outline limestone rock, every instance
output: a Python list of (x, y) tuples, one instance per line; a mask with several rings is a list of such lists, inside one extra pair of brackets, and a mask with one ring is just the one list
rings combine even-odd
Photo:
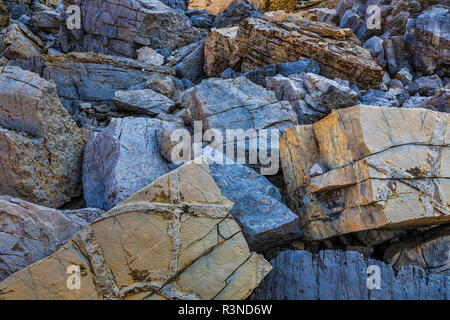
[(158, 66), (159, 66), (163, 65), (164, 61), (164, 57), (158, 53), (154, 50), (148, 47), (141, 47), (143, 48), (137, 50), (137, 56), (138, 54), (137, 60), (144, 63), (151, 64)]
[(450, 45), (450, 7), (437, 5), (430, 8), (422, 13), (415, 19), (411, 19), (407, 25), (407, 32), (405, 36), (406, 47), (408, 52), (411, 65), (417, 70), (429, 75), (437, 73), (441, 76), (450, 76), (450, 56), (448, 52)]
[(130, 113), (142, 115), (156, 116), (161, 113), (170, 113), (175, 107), (175, 103), (169, 98), (150, 89), (146, 89), (140, 90), (117, 91), (115, 94), (115, 98), (112, 100), (118, 109)]
[(169, 61), (165, 66), (171, 67), (175, 70), (178, 77), (187, 79), (193, 82), (197, 82), (203, 77), (204, 73), (204, 61), (205, 41), (203, 40), (198, 42), (192, 43), (175, 51), (169, 59)]
[[(208, 165), (203, 161), (199, 164), (190, 162), (162, 177), (121, 203), (94, 222), (80, 231), (53, 255), (14, 274), (0, 283), (0, 299), (212, 299), (245, 299), (271, 269), (270, 264), (261, 256), (250, 251), (239, 227), (229, 211), (233, 204), (222, 195), (210, 174)], [(70, 290), (66, 287), (67, 269), (71, 265), (79, 266), (81, 271), (81, 290)]]
[(29, 59), (35, 56), (39, 56), (42, 51), (44, 46), (41, 40), (32, 33), (26, 26), (19, 22), (10, 25), (1, 32), (0, 37), (1, 44), (3, 52), (2, 53), (3, 56), (8, 59)]
[(59, 18), (60, 16), (60, 12), (52, 9), (41, 4), (35, 5), (35, 7), (31, 21), (38, 27), (44, 30), (55, 34), (58, 33), (60, 26), (60, 22)]
[(227, 8), (223, 11), (218, 14), (215, 19), (212, 26), (214, 28), (221, 28), (225, 27), (238, 25), (243, 19), (250, 17), (255, 17), (262, 18), (263, 16), (259, 11), (254, 8), (252, 4), (251, 4), (246, 0), (237, 1), (239, 0), (233, 0)]
[(80, 229), (98, 218), (103, 212), (102, 210), (90, 208), (74, 210), (57, 210), (33, 204), (19, 199), (6, 196), (0, 196), (0, 238), (1, 242), (0, 263), (0, 281), (12, 274), (33, 263), (50, 255), (58, 246), (68, 240)]
[(422, 96), (432, 96), (435, 92), (437, 90), (443, 87), (443, 85), (442, 81), (438, 75), (433, 75), (431, 76), (427, 76), (418, 78), (413, 81), (409, 84), (408, 89), (410, 95), (414, 95), (417, 93), (421, 95)]
[(208, 77), (218, 77), (224, 70), (228, 68), (230, 57), (236, 48), (235, 41), (238, 26), (233, 27), (214, 29), (205, 37), (205, 53), (204, 55), (205, 59), (204, 66), (205, 72)]
[(205, 9), (209, 12), (214, 15), (216, 15), (223, 11), (229, 6), (232, 1), (233, 0), (211, 0), (213, 1), (205, 0), (193, 0), (189, 1), (188, 9), (190, 10), (195, 9), (202, 10), (200, 9)]
[[(299, 126), (288, 129), (280, 142), (280, 155), (285, 179), (292, 206), (298, 212), (303, 231), (308, 239), (313, 240), (323, 239), (341, 234), (374, 229), (404, 229), (427, 225), (444, 224), (450, 222), (449, 199), (449, 169), (446, 162), (449, 150), (449, 117), (447, 113), (441, 113), (423, 109), (406, 109), (364, 106), (359, 105), (351, 108), (334, 110), (330, 115), (310, 126)], [(311, 177), (308, 172), (315, 163), (321, 163), (329, 171), (319, 176)]]
[(414, 265), (423, 268), (429, 273), (450, 276), (450, 225), (446, 225), (444, 226), (432, 229), (411, 239), (406, 239), (400, 242), (393, 244), (386, 249), (384, 256), (384, 261), (387, 263), (392, 264), (394, 269), (398, 270), (401, 266)]
[(52, 207), (58, 207), (81, 195), (80, 185), (82, 152), (85, 142), (82, 132), (61, 104), (57, 95), (54, 83), (42, 79), (36, 74), (14, 67), (1, 67), (0, 80), (0, 145), (0, 194), (9, 195), (39, 204)]
[(265, 20), (252, 18), (244, 20), (240, 25), (236, 37), (236, 41), (238, 49), (235, 54), (240, 60), (240, 68), (243, 73), (269, 64), (278, 64), (296, 61), (306, 58), (313, 58), (319, 63), (322, 75), (331, 78), (337, 77), (355, 83), (362, 88), (379, 88), (383, 75), (382, 68), (373, 60), (369, 51), (361, 47), (350, 29), (342, 29), (296, 17), (291, 16), (283, 23), (271, 23)]
[(65, 13), (65, 20), (59, 34), (59, 41), (64, 52), (75, 51), (92, 51), (112, 55), (117, 55), (136, 58), (135, 45), (148, 46), (154, 49), (161, 49), (165, 48), (172, 50), (182, 47), (190, 43), (200, 40), (202, 33), (191, 25), (187, 16), (175, 10), (156, 0), (126, 0), (118, 2), (81, 0), (65, 0), (64, 5), (64, 12), (66, 12), (69, 5), (78, 5), (81, 9), (82, 22), (80, 30), (75, 29), (69, 30), (66, 23), (71, 15)]
[[(396, 274), (392, 267), (376, 260), (361, 258), (361, 253), (329, 250), (321, 251), (318, 255), (306, 251), (296, 250), (288, 250), (283, 252), (271, 262), (273, 269), (251, 296), (252, 299), (297, 300), (427, 300), (450, 300), (449, 286), (450, 282), (450, 277), (434, 275), (427, 275), (423, 269), (410, 266), (401, 268)], [(369, 289), (368, 282), (369, 276), (373, 271), (368, 272), (370, 266), (380, 267), (381, 280), (380, 289)]]
[(93, 134), (87, 144), (84, 152), (83, 169), (83, 186), (86, 203), (89, 206), (108, 210), (128, 197), (135, 192), (169, 171), (168, 163), (159, 153), (159, 140), (160, 132), (176, 124), (165, 122), (158, 119), (131, 117), (113, 119), (104, 131)]

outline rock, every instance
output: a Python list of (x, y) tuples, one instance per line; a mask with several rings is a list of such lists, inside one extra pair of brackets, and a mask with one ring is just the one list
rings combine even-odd
[(144, 63), (151, 64), (156, 66), (160, 66), (164, 64), (164, 57), (149, 47), (141, 47), (143, 48), (137, 50), (136, 52), (138, 56), (137, 60)]
[(178, 77), (187, 79), (193, 82), (197, 82), (203, 77), (204, 73), (204, 61), (205, 41), (202, 40), (198, 42), (190, 44), (174, 52), (170, 58), (169, 56), (169, 61), (165, 66), (171, 67), (175, 70)]
[(450, 46), (450, 12), (448, 6), (435, 5), (426, 10), (415, 19), (410, 19), (407, 24), (405, 37), (406, 47), (410, 63), (415, 69), (420, 71), (427, 75), (437, 73), (441, 76), (450, 76), (450, 55), (447, 53)]
[(300, 74), (304, 72), (307, 73), (312, 73), (319, 74), (320, 72), (320, 67), (318, 63), (313, 59), (304, 59), (294, 62), (288, 62), (282, 63), (279, 67), (279, 72), (281, 75), (288, 76), (295, 74)]
[(447, 88), (448, 86), (446, 88), (442, 88), (437, 90), (433, 96), (429, 99), (427, 104), (427, 108), (437, 111), (450, 113), (450, 88)]
[(11, 24), (1, 32), (0, 37), (1, 45), (3, 50), (2, 54), (5, 58), (10, 59), (29, 59), (35, 56), (39, 56), (43, 50), (44, 46), (41, 40), (32, 33), (26, 26), (19, 22)]
[(270, 22), (282, 22), (286, 20), (286, 13), (282, 10), (278, 10), (276, 11), (268, 12), (264, 13), (264, 19), (265, 19)]
[(384, 65), (385, 57), (383, 45), (383, 41), (380, 37), (376, 36), (373, 37), (364, 42), (363, 48), (367, 49), (368, 50), (375, 55), (377, 63), (380, 65)]
[(181, 0), (159, 0), (163, 3), (171, 8), (175, 9), (179, 9), (185, 11), (186, 11), (187, 7), (187, 1)]
[(274, 64), (270, 65), (269, 65), (253, 70), (247, 72), (242, 74), (241, 75), (252, 81), (252, 82), (261, 86), (266, 87), (266, 78), (269, 77), (274, 77), (278, 72), (278, 66)]
[[(450, 281), (450, 277), (434, 275), (426, 275), (424, 270), (419, 268), (410, 266), (401, 268), (396, 274), (392, 267), (374, 259), (363, 259), (360, 253), (328, 250), (321, 251), (317, 254), (313, 254), (307, 251), (297, 250), (287, 250), (271, 261), (273, 269), (252, 294), (251, 299), (266, 300), (377, 300), (450, 300), (450, 293), (448, 289)], [(381, 281), (379, 289), (375, 287), (376, 283), (369, 277), (374, 274), (373, 268), (379, 268)]]
[(100, 216), (103, 212), (102, 210), (90, 208), (74, 210), (57, 210), (33, 204), (20, 199), (14, 198), (7, 196), (0, 196), (0, 220), (3, 222), (0, 226), (0, 238), (2, 245), (2, 249), (0, 255), (0, 281), (12, 274), (35, 262), (48, 256), (60, 245), (69, 239), (80, 229)]
[(71, 5), (78, 5), (81, 9), (82, 22), (80, 31), (76, 29), (70, 30), (66, 27), (71, 14), (64, 14), (64, 22), (59, 34), (59, 41), (64, 52), (75, 51), (85, 52), (90, 51), (111, 55), (115, 55), (136, 58), (136, 46), (148, 46), (154, 49), (161, 49), (166, 48), (173, 50), (183, 47), (202, 38), (202, 33), (191, 25), (188, 17), (183, 13), (177, 11), (156, 0), (126, 0), (118, 2), (95, 2), (88, 0), (65, 0), (63, 12), (67, 12), (67, 8)]
[(325, 173), (326, 171), (321, 164), (317, 163), (316, 162), (311, 168), (309, 172), (309, 176), (312, 177), (319, 176)]
[(30, 16), (31, 16), (33, 12), (30, 9), (27, 5), (21, 4), (17, 4), (11, 7), (11, 17), (13, 20), (17, 20), (23, 16), (23, 15)]
[(362, 19), (352, 10), (347, 10), (341, 18), (340, 23), (340, 28), (350, 28), (359, 39), (364, 40), (368, 38), (369, 32), (368, 34), (369, 29), (367, 27), (366, 22)]
[(238, 25), (241, 21), (249, 17), (254, 17), (263, 18), (263, 15), (250, 4), (246, 0), (236, 1), (238, 0), (233, 0), (228, 7), (217, 15), (213, 23), (212, 28), (221, 28), (225, 27)]
[(388, 92), (384, 92), (379, 90), (375, 90), (369, 89), (366, 93), (366, 94), (362, 96), (361, 100), (363, 104), (368, 105), (375, 106), (398, 107), (399, 107), (399, 103), (397, 99), (392, 93)]
[(450, 276), (450, 224), (445, 226), (434, 228), (418, 236), (401, 241), (391, 245), (385, 250), (384, 257), (385, 262), (393, 265), (393, 269), (397, 270), (402, 266), (414, 265), (424, 269), (429, 273)]
[(1, 165), (0, 176), (0, 194), (14, 196), (34, 203), (51, 207), (58, 207), (81, 195), (81, 164), (82, 152), (85, 142), (82, 132), (61, 104), (57, 95), (54, 83), (42, 79), (36, 74), (11, 66), (1, 67), (0, 80), (0, 146), (0, 161)]
[(180, 126), (173, 123), (165, 122), (158, 119), (128, 117), (124, 118), (113, 119), (104, 131), (93, 134), (87, 144), (84, 152), (83, 167), (83, 189), (87, 206), (108, 210), (122, 201), (157, 178), (167, 173), (169, 170), (167, 161), (160, 154), (159, 138), (161, 132), (173, 126)]
[(150, 89), (146, 89), (142, 90), (116, 91), (114, 100), (112, 100), (118, 109), (132, 114), (143, 115), (156, 116), (161, 113), (170, 113), (175, 107), (175, 103), (169, 98)]
[(53, 10), (43, 5), (38, 5), (39, 9), (34, 10), (32, 17), (31, 22), (41, 29), (55, 34), (58, 33), (60, 26), (60, 22), (59, 18), (60, 16), (60, 12), (56, 10)]
[(236, 40), (238, 50), (234, 53), (240, 61), (240, 71), (245, 72), (259, 68), (266, 65), (297, 61), (306, 58), (314, 58), (320, 65), (321, 75), (331, 78), (337, 77), (357, 83), (360, 88), (379, 88), (383, 75), (382, 69), (372, 58), (369, 51), (359, 46), (359, 42), (349, 29), (339, 29), (328, 25), (310, 21), (305, 19), (289, 16), (284, 23), (273, 23), (260, 19), (250, 18), (245, 20), (241, 23), (237, 33)]
[(249, 2), (257, 9), (261, 12), (272, 12), (276, 11), (293, 12), (295, 8), (297, 0), (250, 0)]
[(281, 201), (281, 195), (277, 188), (270, 183), (267, 179), (250, 168), (237, 163), (233, 164), (220, 164), (212, 163), (210, 167), (211, 174), (220, 190), (223, 195), (234, 203), (230, 211), (233, 216), (241, 228), (244, 235), (251, 250), (258, 251), (268, 250), (272, 247), (284, 245), (289, 243), (293, 240), (301, 237), (302, 233), (299, 228), (298, 223), (298, 217), (287, 207)]
[(443, 87), (443, 83), (438, 75), (434, 74), (436, 75), (422, 77), (418, 78), (411, 83), (409, 84), (408, 89), (410, 95), (420, 94), (422, 96), (432, 96), (435, 92), (438, 89)]
[(9, 24), (10, 20), (10, 19), (7, 6), (6, 6), (4, 1), (2, 0), (0, 0), (0, 30), (3, 30)]
[[(364, 106), (359, 105), (351, 108), (338, 109), (323, 119), (309, 126), (298, 126), (288, 129), (280, 141), (280, 155), (283, 171), (292, 209), (300, 216), (301, 227), (307, 240), (319, 240), (342, 234), (375, 229), (406, 229), (421, 226), (444, 224), (450, 222), (450, 213), (448, 207), (449, 191), (449, 174), (445, 160), (449, 151), (448, 142), (449, 115), (424, 109), (406, 109)], [(310, 169), (317, 162), (329, 170), (325, 174), (314, 177), (309, 176)]]
[(192, 0), (190, 1), (189, 2), (188, 9), (191, 10), (197, 9), (198, 10), (206, 10), (213, 15), (217, 15), (228, 7), (232, 1), (230, 0), (215, 0), (211, 1), (201, 0)]
[(403, 36), (394, 36), (396, 37), (385, 38), (383, 41), (383, 47), (388, 68), (389, 71), (392, 77), (399, 71), (404, 68), (412, 69), (411, 68), (408, 62), (408, 58), (404, 40)]
[(157, 76), (169, 76), (175, 74), (172, 69), (165, 67), (161, 67), (143, 63), (136, 60), (125, 58), (92, 53), (83, 53), (73, 52), (65, 55), (44, 55), (36, 59), (27, 65), (27, 61), (19, 61), (15, 64), (39, 74), (45, 79), (52, 80), (56, 83), (59, 96), (64, 106), (73, 113), (76, 113), (79, 103), (84, 102), (99, 104), (105, 103), (110, 105), (116, 91), (125, 90), (137, 84), (143, 83), (148, 79)]
[(428, 101), (430, 100), (430, 97), (412, 96), (403, 103), (402, 108), (427, 108)]
[(411, 83), (413, 79), (413, 77), (412, 75), (407, 68), (402, 68), (395, 76), (395, 78), (401, 81), (404, 86), (410, 85), (408, 84)]
[(207, 10), (202, 10), (195, 9), (191, 10), (188, 10), (186, 13), (190, 18), (191, 23), (194, 27), (199, 28), (209, 28), (212, 26), (214, 19), (214, 15), (210, 14)]
[[(272, 267), (262, 256), (250, 251), (239, 227), (230, 213), (233, 203), (223, 196), (210, 174), (207, 163), (197, 164), (190, 162), (161, 177), (114, 208), (90, 225), (81, 230), (53, 255), (22, 270), (0, 283), (0, 290), (3, 299), (160, 299), (246, 299)], [(66, 272), (70, 265), (79, 266), (81, 271), (81, 290), (68, 290), (66, 286), (68, 276)]]
[(211, 77), (219, 77), (220, 74), (228, 68), (230, 56), (236, 48), (235, 41), (238, 26), (233, 27), (214, 29), (206, 36), (205, 41), (204, 68), (206, 76)]

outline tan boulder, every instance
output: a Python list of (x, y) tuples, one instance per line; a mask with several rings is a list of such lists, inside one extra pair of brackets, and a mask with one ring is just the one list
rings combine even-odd
[(3, 50), (2, 55), (8, 59), (22, 59), (26, 60), (31, 58), (35, 56), (39, 56), (43, 51), (44, 45), (41, 40), (30, 31), (26, 26), (19, 22), (15, 22), (17, 23), (11, 24), (0, 33), (0, 38), (2, 49)]
[[(296, 4), (296, 0), (248, 0), (247, 2), (253, 6), (253, 7), (261, 12), (265, 12), (279, 10), (283, 10), (286, 12), (292, 12), (294, 9)], [(193, 0), (189, 2), (188, 9), (205, 9), (211, 13), (211, 14), (216, 15), (227, 8), (231, 4), (233, 0)]]
[(208, 77), (217, 77), (229, 66), (229, 62), (230, 57), (236, 48), (235, 43), (236, 34), (238, 29), (237, 25), (232, 27), (214, 29), (206, 36), (205, 41), (204, 68), (205, 72)]
[[(208, 164), (200, 158), (189, 162), (155, 181), (112, 209), (99, 219), (80, 231), (54, 254), (16, 273), (0, 283), (0, 299), (230, 299), (245, 299), (272, 268), (262, 256), (250, 251), (241, 230), (229, 211), (233, 203), (223, 196), (210, 173)], [(66, 273), (71, 264), (79, 267), (81, 280), (80, 289), (69, 290), (66, 284), (70, 274)]]
[[(450, 222), (450, 210), (448, 200), (450, 196), (450, 167), (445, 160), (450, 157), (449, 138), (449, 115), (424, 109), (406, 109), (379, 107), (359, 106), (336, 110), (328, 116), (312, 125), (304, 126), (297, 126), (287, 130), (280, 142), (281, 159), (286, 183), (294, 209), (301, 212), (301, 223), (308, 239), (322, 239), (341, 234), (374, 229), (397, 229), (445, 223)], [(316, 175), (311, 169), (317, 162), (329, 171)]]

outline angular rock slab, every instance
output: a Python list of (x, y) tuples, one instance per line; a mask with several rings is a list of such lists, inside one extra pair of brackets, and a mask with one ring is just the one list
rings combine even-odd
[[(191, 161), (157, 180), (111, 210), (102, 217), (80, 231), (53, 255), (16, 273), (0, 283), (0, 299), (245, 299), (272, 268), (260, 255), (250, 251), (239, 227), (229, 211), (233, 204), (221, 194), (212, 177), (204, 160), (199, 165)], [(69, 265), (78, 265), (82, 269), (80, 290), (69, 290), (66, 285), (68, 276), (66, 272)]]
[(48, 256), (61, 244), (62, 244), (72, 237), (78, 230), (90, 223), (100, 216), (103, 212), (102, 210), (90, 208), (74, 210), (57, 210), (41, 206), (15, 198), (0, 195), (0, 281), (8, 276), (35, 262)]
[[(315, 240), (326, 238), (341, 234), (380, 228), (399, 229), (446, 223), (450, 222), (450, 167), (448, 166), (450, 133), (449, 115), (424, 109), (406, 109), (379, 107), (372, 107), (359, 105), (351, 108), (339, 109), (311, 126), (299, 126), (288, 129), (280, 142), (280, 155), (285, 179), (293, 208), (299, 211), (302, 230), (307, 238)], [(314, 177), (310, 176), (310, 170), (318, 162), (329, 171)]]
[(117, 91), (112, 101), (116, 106), (120, 110), (131, 113), (139, 114), (143, 115), (156, 116), (161, 113), (170, 113), (175, 107), (175, 103), (170, 99), (165, 96), (150, 89), (145, 89), (143, 90), (139, 90)]
[(59, 100), (54, 83), (41, 78), (37, 74), (14, 67), (1, 67), (0, 80), (0, 194), (9, 195), (39, 204), (52, 207), (59, 207), (76, 197), (81, 195), (81, 165), (83, 148), (86, 142), (83, 137), (83, 133), (77, 126)]
[(168, 163), (160, 154), (160, 142), (161, 131), (166, 131), (178, 125), (157, 119), (136, 117), (114, 118), (104, 131), (94, 133), (86, 145), (83, 162), (83, 189), (87, 206), (108, 210), (151, 182), (169, 171)]
[(396, 270), (402, 266), (410, 265), (414, 265), (424, 269), (429, 273), (450, 276), (450, 225), (446, 225), (429, 230), (413, 238), (406, 239), (391, 245), (387, 248), (384, 254), (384, 261), (392, 265)]
[(204, 68), (205, 72), (208, 77), (218, 77), (229, 65), (229, 59), (235, 49), (235, 39), (238, 28), (239, 27), (235, 26), (233, 27), (214, 29), (209, 33), (207, 35), (205, 39), (205, 51), (204, 58), (205, 56)]
[(320, 64), (321, 74), (331, 79), (337, 77), (355, 83), (361, 88), (371, 88), (378, 89), (382, 80), (383, 72), (382, 68), (373, 60), (369, 51), (362, 48), (350, 29), (340, 29), (332, 26), (289, 16), (284, 23), (271, 23), (262, 19), (252, 18), (246, 19), (240, 24), (236, 39), (237, 50), (235, 59), (242, 59), (240, 68), (243, 73), (270, 64), (280, 64), (284, 62), (292, 62), (307, 58), (313, 58)]
[[(423, 269), (411, 266), (402, 267), (396, 274), (391, 266), (379, 261), (371, 259), (363, 259), (360, 253), (348, 251), (338, 251), (328, 250), (322, 251), (318, 254), (312, 254), (306, 251), (298, 251), (288, 250), (283, 252), (271, 262), (273, 269), (251, 296), (252, 299), (267, 300), (271, 299), (278, 300), (450, 300), (450, 277), (434, 275), (427, 275)], [(370, 266), (380, 267), (380, 289), (369, 289), (368, 284), (369, 277), (374, 271), (367, 272)]]

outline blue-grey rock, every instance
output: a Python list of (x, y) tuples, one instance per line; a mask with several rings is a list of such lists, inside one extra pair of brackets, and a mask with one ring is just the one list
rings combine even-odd
[(173, 101), (165, 96), (150, 89), (146, 89), (142, 90), (137, 90), (117, 91), (114, 98), (112, 100), (116, 107), (120, 110), (124, 111), (125, 114), (148, 115), (154, 117), (162, 113), (167, 114), (174, 110), (175, 104)]
[(245, 0), (240, 1), (234, 0), (229, 6), (223, 11), (218, 14), (215, 19), (212, 26), (214, 28), (221, 28), (229, 26), (237, 25), (243, 20), (249, 17), (259, 18), (263, 18), (263, 15), (250, 4)]
[(402, 108), (426, 108), (427, 105), (429, 100), (430, 100), (430, 97), (414, 96), (412, 96), (403, 103)]
[(209, 28), (211, 27), (214, 20), (214, 16), (204, 9), (202, 10), (197, 9), (194, 9), (186, 11), (186, 13), (189, 17), (192, 25), (197, 28)]
[[(301, 250), (295, 251), (289, 250), (283, 252), (271, 261), (272, 270), (253, 293), (250, 299), (273, 300), (450, 300), (450, 277), (435, 275), (427, 275), (423, 269), (413, 266), (399, 268), (398, 272), (394, 272), (393, 267), (375, 259), (363, 259), (360, 253), (348, 251), (341, 251), (325, 250), (315, 254)], [(368, 270), (369, 265), (380, 269), (380, 288), (373, 287), (374, 271)]]
[(187, 3), (190, 1), (180, 0), (159, 0), (163, 3), (169, 7), (173, 9), (181, 9), (182, 11), (186, 11), (187, 7)]
[(320, 67), (318, 63), (313, 59), (307, 58), (309, 59), (305, 59), (294, 62), (290, 62), (282, 63), (279, 67), (279, 74), (286, 76), (291, 76), (289, 75), (304, 73), (302, 72), (308, 73), (312, 73), (319, 74), (320, 72)]
[(396, 97), (391, 93), (378, 90), (369, 89), (366, 93), (366, 94), (362, 96), (361, 100), (364, 105), (380, 106), (393, 107), (399, 107), (399, 103)]
[(220, 164), (214, 163), (209, 165), (211, 173), (223, 195), (234, 203), (231, 212), (233, 216), (241, 227), (251, 250), (258, 251), (269, 250), (271, 247), (284, 245), (289, 243), (293, 240), (302, 236), (298, 222), (298, 216), (282, 203), (280, 193), (276, 187), (269, 182), (269, 180), (252, 169), (240, 164)]
[(190, 44), (173, 52), (171, 57), (169, 57), (169, 61), (165, 66), (171, 67), (175, 70), (176, 74), (179, 78), (184, 78), (189, 80), (193, 82), (196, 82), (202, 78), (204, 74), (204, 70), (203, 66), (204, 62), (204, 40), (198, 42)]
[(241, 74), (256, 84), (266, 87), (266, 77), (271, 77), (275, 76), (278, 72), (277, 73), (278, 68), (276, 64), (272, 64)]
[(23, 16), (23, 15), (30, 16), (31, 18), (32, 12), (29, 7), (23, 4), (17, 4), (12, 7), (10, 14), (11, 19), (16, 20), (17, 20)]
[(363, 40), (367, 37), (368, 33), (368, 29), (364, 20), (359, 17), (353, 10), (347, 10), (341, 18), (340, 23), (340, 28), (348, 28), (352, 29), (354, 33), (359, 39)]
[(438, 89), (443, 87), (443, 83), (439, 76), (436, 73), (435, 75), (422, 77), (418, 78), (410, 83), (408, 87), (409, 94), (412, 95), (419, 94), (422, 96), (432, 96), (435, 92)]

